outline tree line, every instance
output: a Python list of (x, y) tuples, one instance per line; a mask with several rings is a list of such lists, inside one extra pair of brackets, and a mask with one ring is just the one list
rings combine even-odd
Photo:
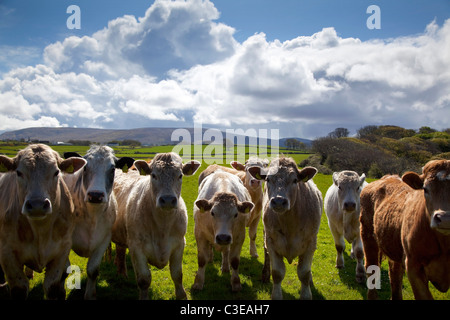
[(371, 125), (360, 128), (355, 137), (349, 137), (349, 131), (344, 128), (337, 128), (327, 136), (319, 138), (313, 141), (312, 146), (313, 155), (298, 164), (303, 167), (308, 165), (315, 166), (321, 173), (330, 174), (335, 171), (348, 170), (353, 170), (359, 173), (364, 173), (373, 178), (380, 178), (386, 174), (401, 174), (407, 171), (421, 172), (421, 167), (433, 159), (450, 159), (450, 128), (441, 131), (425, 126), (417, 130), (409, 129), (391, 125), (375, 126)]

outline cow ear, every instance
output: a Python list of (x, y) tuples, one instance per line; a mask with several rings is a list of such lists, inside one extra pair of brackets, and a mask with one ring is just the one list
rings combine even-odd
[(63, 160), (59, 165), (60, 170), (66, 173), (74, 173), (80, 169), (84, 167), (87, 162), (84, 158), (74, 157), (70, 157), (70, 158)]
[(239, 171), (244, 171), (245, 169), (245, 165), (244, 165), (238, 161), (232, 161), (230, 164), (233, 168)]
[(248, 171), (252, 177), (258, 180), (265, 180), (267, 176), (268, 175), (262, 174), (261, 167), (256, 166), (254, 167), (250, 167), (248, 170)]
[(14, 162), (14, 159), (3, 155), (0, 155), (0, 172), (6, 172), (15, 170), (17, 168), (17, 164), (15, 160)]
[(306, 182), (314, 177), (317, 172), (317, 169), (313, 167), (306, 167), (299, 171), (298, 172), (298, 180), (301, 181)]
[(195, 202), (195, 205), (199, 208), (201, 212), (203, 212), (211, 210), (212, 206), (212, 203), (205, 199), (200, 199)]
[(423, 178), (416, 173), (414, 172), (406, 172), (402, 177), (403, 182), (404, 182), (414, 189), (422, 189), (423, 187)]
[(185, 164), (184, 164), (182, 169), (183, 175), (188, 176), (193, 175), (197, 170), (200, 166), (201, 164), (199, 161), (193, 160), (189, 162)]
[(338, 176), (339, 172), (333, 172), (332, 178), (334, 185), (338, 186)]
[(364, 173), (362, 173), (362, 174), (359, 178), (360, 187), (361, 186), (363, 186), (366, 177)]
[(81, 158), (83, 157), (79, 154), (75, 152), (64, 152), (63, 157), (64, 155), (64, 159), (67, 159), (71, 157), (76, 157)]
[(244, 201), (244, 202), (238, 204), (238, 211), (242, 213), (247, 214), (253, 209), (254, 205), (253, 203), (248, 201)]
[(146, 161), (142, 160), (136, 160), (135, 162), (134, 160), (134, 165), (140, 174), (141, 175), (147, 175), (151, 174), (151, 169), (149, 165)]
[(118, 159), (117, 159), (115, 163), (115, 167), (118, 169), (120, 169), (124, 172), (126, 173), (130, 167), (132, 167), (133, 164), (135, 160), (133, 158), (129, 157), (122, 157)]

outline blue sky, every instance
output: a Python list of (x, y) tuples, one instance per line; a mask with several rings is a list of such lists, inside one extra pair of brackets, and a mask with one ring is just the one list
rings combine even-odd
[[(444, 51), (449, 49), (447, 36), (450, 14), (450, 0), (417, 1), (331, 0), (216, 0), (162, 1), (77, 0), (0, 0), (0, 94), (3, 98), (0, 103), (0, 131), (17, 129), (26, 126), (65, 126), (117, 128), (152, 126), (180, 127), (201, 121), (207, 127), (279, 128), (281, 136), (301, 136), (309, 138), (325, 135), (337, 127), (348, 127), (353, 133), (360, 127), (370, 124), (396, 124), (411, 128), (427, 125), (441, 129), (448, 127), (450, 99), (447, 69), (442, 67), (449, 56)], [(81, 30), (68, 30), (66, 8), (74, 3), (81, 8)], [(381, 10), (381, 30), (369, 30), (366, 25), (368, 5), (377, 4)], [(15, 106), (21, 111), (29, 110), (27, 116), (9, 111)], [(258, 113), (250, 119), (237, 113), (243, 111), (247, 114)]]

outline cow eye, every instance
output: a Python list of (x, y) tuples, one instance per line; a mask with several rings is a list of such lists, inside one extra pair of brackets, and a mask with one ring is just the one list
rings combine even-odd
[(214, 211), (212, 211), (210, 212), (211, 216), (213, 216), (214, 218), (215, 214)]
[(182, 173), (181, 175), (180, 173), (179, 180), (181, 180), (183, 176)]
[(293, 181), (293, 184), (297, 184), (298, 183), (298, 179), (296, 177)]
[(153, 172), (151, 175), (152, 179), (155, 179), (156, 181), (157, 178), (155, 174)]
[(17, 170), (16, 169), (16, 173), (18, 177), (22, 177), (23, 175), (21, 171)]
[(424, 194), (428, 194), (429, 192), (428, 188), (424, 187), (423, 186)]
[(238, 213), (237, 212), (234, 216), (234, 218), (237, 218), (238, 217)]
[(54, 173), (54, 177), (57, 177), (59, 175), (60, 171), (58, 170)]

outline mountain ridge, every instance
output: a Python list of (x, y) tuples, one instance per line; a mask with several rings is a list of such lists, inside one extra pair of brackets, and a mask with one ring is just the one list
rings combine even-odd
[[(139, 141), (142, 145), (161, 145), (176, 144), (180, 142), (180, 137), (173, 136), (179, 140), (171, 141), (172, 135), (176, 129), (185, 129), (184, 134), (189, 133), (192, 144), (197, 137), (194, 133), (195, 128), (171, 128), (153, 127), (130, 129), (110, 129), (88, 128), (60, 127), (31, 127), (12, 131), (3, 132), (0, 136), (0, 140), (46, 141), (51, 144), (55, 144), (72, 140), (84, 140), (99, 143), (107, 143), (112, 141), (135, 140)], [(285, 147), (285, 141), (289, 139), (295, 139), (304, 143), (309, 146), (312, 141), (307, 139), (299, 138), (283, 138), (278, 140), (279, 147)], [(239, 141), (242, 135), (232, 134), (233, 139)], [(268, 138), (266, 142), (268, 146), (277, 142)], [(204, 134), (209, 128), (202, 128), (202, 140), (204, 140)], [(226, 133), (219, 130), (222, 134), (222, 138), (229, 138)], [(249, 137), (245, 135), (245, 143), (248, 143)]]

